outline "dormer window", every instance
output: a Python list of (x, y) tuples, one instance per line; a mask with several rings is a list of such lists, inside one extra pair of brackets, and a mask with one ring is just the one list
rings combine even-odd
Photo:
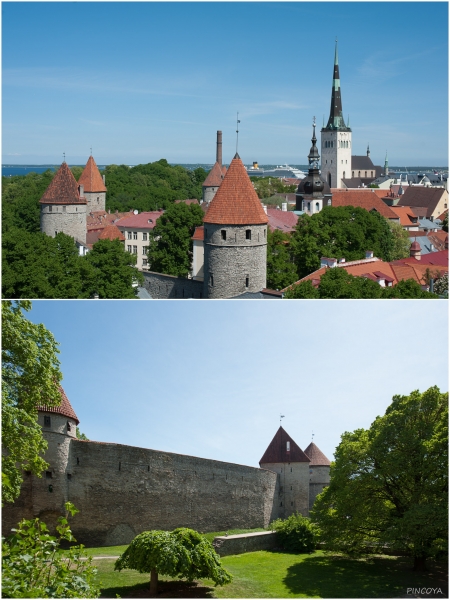
[(290, 450), (290, 441), (287, 441), (286, 444), (286, 451), (289, 452)]

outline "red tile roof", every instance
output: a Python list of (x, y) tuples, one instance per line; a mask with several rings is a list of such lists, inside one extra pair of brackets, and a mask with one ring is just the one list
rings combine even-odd
[(48, 412), (62, 415), (71, 418), (75, 420), (77, 425), (79, 424), (79, 420), (70, 403), (62, 387), (60, 385), (59, 388), (61, 395), (61, 404), (55, 407), (51, 407), (44, 405), (37, 406), (37, 410), (43, 412)]
[(192, 204), (200, 204), (198, 200), (199, 199), (186, 199), (184, 200), (175, 200), (175, 204), (182, 203), (189, 205)]
[(204, 218), (204, 223), (239, 225), (264, 224), (268, 223), (268, 218), (255, 191), (245, 168), (237, 153), (229, 167), (223, 181), (211, 202), (208, 210)]
[(328, 466), (331, 464), (329, 460), (322, 452), (317, 446), (317, 445), (311, 442), (304, 452), (310, 459), (310, 465), (323, 466)]
[(121, 213), (117, 211), (115, 213), (111, 213), (104, 211), (97, 211), (91, 212), (87, 215), (87, 232), (100, 231), (108, 225), (115, 224), (119, 220), (127, 217), (134, 216), (133, 211)]
[(298, 216), (292, 211), (284, 211), (277, 209), (267, 208), (267, 214), (269, 221), (269, 227), (272, 232), (277, 229), (283, 232), (292, 232), (296, 225), (298, 220)]
[(87, 204), (87, 200), (83, 197), (80, 198), (78, 184), (68, 166), (66, 162), (63, 162), (61, 166), (54, 176), (52, 181), (44, 193), (39, 203), (52, 204)]
[(343, 206), (351, 206), (364, 208), (368, 211), (375, 210), (388, 219), (393, 219), (398, 220), (398, 216), (373, 192), (367, 189), (343, 190), (343, 191), (332, 189), (332, 201), (331, 205), (334, 207)]
[[(428, 265), (448, 267), (449, 260), (448, 255), (448, 250), (442, 250), (440, 251), (427, 253), (422, 255), (420, 260), (420, 264), (424, 265)], [(408, 257), (410, 258), (400, 259), (391, 264), (411, 264), (415, 265), (418, 261), (413, 257)]]
[[(310, 462), (309, 458), (300, 448), (284, 429), (280, 426), (272, 441), (269, 445), (260, 461), (260, 465), (270, 463), (305, 462)], [(287, 442), (290, 441), (290, 452), (287, 451)]]
[[(404, 227), (410, 227), (419, 225), (419, 223), (416, 216), (410, 208), (406, 206), (393, 206), (389, 208), (398, 216), (400, 220), (400, 224)], [(415, 222), (411, 219), (414, 218)]]
[(150, 211), (146, 212), (144, 211), (137, 215), (132, 215), (116, 222), (115, 225), (120, 228), (131, 228), (148, 229), (152, 229), (155, 227), (157, 219), (163, 214), (163, 211)]
[(103, 179), (100, 173), (93, 157), (90, 156), (82, 174), (79, 179), (78, 184), (84, 186), (84, 192), (106, 192), (107, 190), (103, 181)]
[(194, 240), (204, 240), (204, 226), (199, 226), (197, 227), (196, 227), (193, 235), (191, 239)]
[(435, 218), (440, 220), (443, 221), (444, 221), (445, 218), (448, 214), (448, 210), (445, 210), (442, 214)]
[(125, 241), (125, 237), (115, 224), (111, 225), (107, 225), (101, 232), (98, 237), (99, 240), (107, 239), (111, 240), (118, 239), (121, 241)]
[(206, 187), (219, 187), (221, 184), (227, 171), (226, 167), (220, 165), (217, 161), (213, 166), (207, 177), (201, 186)]

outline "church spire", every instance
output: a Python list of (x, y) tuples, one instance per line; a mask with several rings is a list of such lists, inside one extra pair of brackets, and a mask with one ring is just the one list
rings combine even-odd
[(336, 40), (334, 64), (332, 90), (330, 114), (328, 122), (325, 129), (330, 130), (347, 131), (351, 131), (349, 127), (345, 125), (345, 123), (342, 112), (342, 106), (339, 71), (337, 38)]

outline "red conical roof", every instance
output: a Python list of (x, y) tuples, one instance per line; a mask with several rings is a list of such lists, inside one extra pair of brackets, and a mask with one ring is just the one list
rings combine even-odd
[(78, 184), (75, 179), (66, 162), (63, 162), (41, 199), (39, 203), (74, 204), (87, 204), (86, 198), (80, 198), (78, 187)]
[[(269, 445), (260, 461), (260, 465), (268, 463), (307, 462), (311, 462), (309, 458), (293, 440), (285, 430), (280, 426), (272, 441)], [(287, 451), (287, 442), (290, 441), (290, 451)]]
[(94, 158), (90, 156), (83, 172), (78, 181), (78, 185), (84, 185), (84, 192), (105, 192), (107, 191), (101, 175), (95, 162)]
[(120, 231), (116, 225), (112, 224), (106, 226), (102, 231), (98, 237), (99, 240), (107, 239), (111, 240), (118, 239), (122, 241), (126, 240), (124, 234)]
[(305, 449), (304, 453), (310, 458), (310, 465), (321, 466), (328, 466), (331, 464), (327, 457), (325, 456), (317, 446), (312, 441), (309, 446)]
[(71, 418), (75, 420), (77, 425), (79, 424), (79, 420), (70, 403), (62, 387), (60, 385), (59, 388), (61, 395), (61, 404), (58, 406), (47, 406), (45, 405), (37, 406), (37, 411), (48, 412), (58, 414)]
[(242, 162), (237, 153), (235, 157), (231, 162), (226, 174), (217, 192), (212, 200), (204, 218), (204, 223), (239, 225), (264, 224), (268, 222), (268, 218), (255, 191)]
[(223, 180), (227, 170), (225, 166), (221, 166), (218, 162), (216, 162), (209, 173), (207, 177), (202, 185), (204, 187), (210, 187), (208, 186), (219, 187)]

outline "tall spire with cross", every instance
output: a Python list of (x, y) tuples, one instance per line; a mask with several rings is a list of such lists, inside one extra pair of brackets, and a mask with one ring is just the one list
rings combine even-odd
[(335, 52), (331, 100), (330, 115), (325, 129), (330, 130), (348, 131), (350, 129), (345, 124), (345, 123), (342, 111), (342, 105), (339, 70), (338, 53), (338, 41), (336, 37), (335, 48)]

